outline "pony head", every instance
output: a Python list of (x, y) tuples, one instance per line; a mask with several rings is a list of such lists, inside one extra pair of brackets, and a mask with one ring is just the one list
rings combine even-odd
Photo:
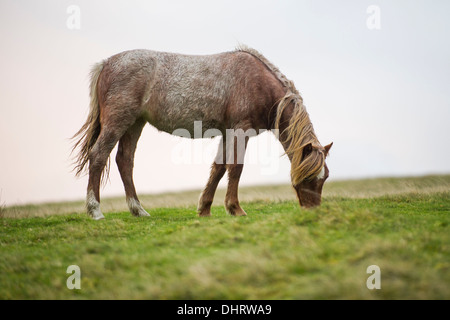
[(291, 177), (292, 185), (296, 191), (301, 207), (312, 207), (320, 205), (323, 185), (329, 174), (329, 171), (325, 161), (332, 144), (322, 147), (318, 140), (302, 99), (291, 82), (291, 90), (280, 100), (275, 121), (275, 128), (279, 130), (283, 112), (289, 107), (289, 122), (280, 135), (280, 139), (291, 162)]
[(329, 170), (326, 164), (325, 160), (333, 143), (331, 143), (325, 147), (315, 146), (310, 143), (302, 147), (300, 166), (291, 169), (291, 177), (293, 186), (297, 194), (299, 200), (300, 206), (308, 208), (320, 205), (321, 201), (322, 189), (325, 182), (329, 175)]

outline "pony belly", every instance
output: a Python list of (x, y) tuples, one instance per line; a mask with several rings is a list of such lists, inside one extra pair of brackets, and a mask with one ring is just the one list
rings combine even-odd
[(206, 119), (198, 117), (187, 117), (182, 119), (176, 118), (168, 118), (156, 120), (152, 119), (151, 118), (148, 122), (157, 129), (164, 132), (174, 135), (189, 138), (195, 139), (200, 138), (210, 138), (216, 136), (222, 135), (225, 131), (223, 123), (215, 120)]
[(218, 101), (202, 101), (199, 98), (196, 105), (193, 101), (171, 103), (171, 101), (158, 102), (144, 109), (148, 110), (145, 115), (147, 121), (160, 131), (191, 138), (202, 138), (205, 133), (216, 136), (224, 132), (226, 127), (224, 116), (226, 108), (223, 104)]

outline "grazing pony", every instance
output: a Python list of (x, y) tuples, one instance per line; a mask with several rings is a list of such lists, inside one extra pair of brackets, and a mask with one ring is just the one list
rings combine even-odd
[[(201, 121), (203, 131), (215, 129), (222, 133), (222, 139), (205, 188), (201, 194), (198, 205), (198, 216), (210, 216), (210, 209), (217, 186), (224, 173), (228, 170), (228, 186), (224, 205), (231, 215), (246, 215), (238, 201), (238, 185), (243, 167), (243, 153), (249, 137), (245, 132), (250, 129), (257, 131), (265, 130), (278, 130), (278, 137), (291, 162), (291, 180), (301, 206), (310, 207), (320, 205), (323, 185), (329, 174), (325, 159), (332, 144), (323, 147), (318, 141), (302, 99), (294, 84), (260, 53), (251, 48), (240, 47), (234, 51), (211, 55), (186, 55), (145, 50), (132, 50), (117, 54), (97, 64), (92, 68), (90, 86), (90, 111), (86, 122), (73, 138), (78, 138), (72, 150), (77, 150), (75, 173), (79, 176), (88, 166), (89, 176), (87, 191), (87, 213), (97, 220), (104, 218), (100, 208), (100, 197), (99, 190), (102, 178), (109, 173), (109, 156), (115, 145), (119, 142), (116, 160), (124, 186), (128, 205), (131, 213), (136, 216), (149, 216), (138, 199), (132, 177), (136, 144), (147, 121), (159, 130), (173, 134), (175, 130), (182, 128), (193, 134), (194, 122)], [(231, 129), (237, 132), (231, 139), (225, 132)]]

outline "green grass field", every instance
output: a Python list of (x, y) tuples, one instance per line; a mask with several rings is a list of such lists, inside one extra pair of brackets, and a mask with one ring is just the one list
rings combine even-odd
[[(223, 190), (219, 192), (210, 218), (196, 217), (195, 204), (198, 198), (198, 191), (142, 197), (142, 202), (151, 214), (151, 218), (135, 218), (125, 211), (121, 199), (108, 199), (102, 204), (106, 219), (94, 222), (84, 214), (82, 202), (45, 204), (2, 208), (0, 223), (0, 299), (450, 299), (450, 175), (413, 178), (393, 178), (330, 182), (325, 186), (323, 204), (319, 209), (301, 210), (289, 186), (242, 188), (241, 200), (248, 217), (229, 217), (222, 206)], [(381, 272), (381, 290), (368, 290), (366, 268), (371, 265), (379, 265)], [(78, 265), (81, 270), (81, 289), (69, 290), (66, 285), (68, 265)]]

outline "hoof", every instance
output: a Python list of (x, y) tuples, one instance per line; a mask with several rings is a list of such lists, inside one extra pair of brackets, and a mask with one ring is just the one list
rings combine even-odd
[(205, 211), (198, 212), (198, 216), (201, 217), (209, 217), (211, 216), (211, 212), (209, 210), (205, 210)]
[(150, 215), (146, 210), (141, 207), (138, 208), (136, 207), (132, 208), (130, 208), (130, 211), (133, 216), (138, 217), (150, 217)]
[(146, 217), (150, 216), (150, 215), (142, 206), (138, 200), (132, 198), (128, 198), (130, 199), (127, 199), (129, 209), (132, 215), (138, 217)]
[(225, 208), (229, 214), (233, 216), (245, 216), (247, 215), (245, 211), (239, 206), (229, 206)]
[(97, 208), (89, 210), (88, 211), (88, 215), (90, 215), (91, 216), (93, 220), (101, 220), (106, 218), (104, 216), (98, 207)]
[(150, 214), (143, 209), (142, 210), (141, 209), (137, 215), (134, 216), (139, 217), (150, 217)]
[(87, 197), (86, 206), (88, 215), (92, 217), (94, 220), (98, 220), (105, 219), (100, 209), (100, 204), (96, 199), (93, 192), (89, 191), (87, 195)]
[(246, 212), (242, 209), (240, 207), (240, 210), (236, 210), (232, 215), (237, 216), (247, 216)]

